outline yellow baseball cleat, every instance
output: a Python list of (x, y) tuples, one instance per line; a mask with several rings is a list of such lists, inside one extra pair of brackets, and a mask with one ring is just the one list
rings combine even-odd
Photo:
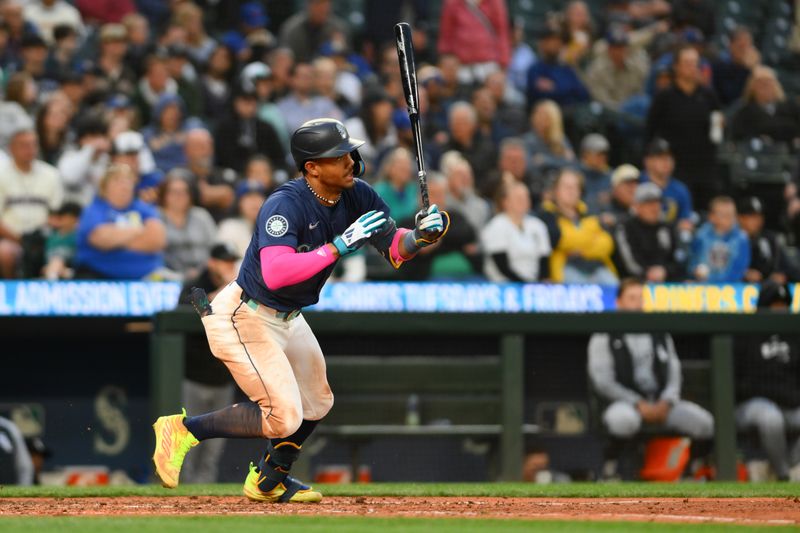
[(322, 494), (305, 485), (301, 482), (287, 475), (283, 482), (278, 484), (271, 490), (267, 492), (262, 491), (259, 487), (259, 483), (262, 479), (254, 464), (251, 463), (248, 475), (243, 486), (243, 492), (247, 498), (254, 501), (276, 503), (316, 503), (322, 500)]
[(155, 449), (153, 457), (156, 473), (160, 479), (163, 486), (167, 488), (174, 488), (178, 485), (180, 472), (186, 453), (200, 442), (188, 430), (183, 423), (183, 419), (187, 416), (184, 408), (181, 414), (159, 417), (153, 425), (156, 439)]

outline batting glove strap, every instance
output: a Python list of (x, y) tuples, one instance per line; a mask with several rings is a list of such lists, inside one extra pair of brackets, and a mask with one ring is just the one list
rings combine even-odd
[(356, 251), (374, 234), (380, 231), (387, 222), (386, 215), (381, 211), (371, 210), (360, 217), (341, 234), (333, 239), (332, 243), (336, 248), (340, 256), (344, 257)]
[(421, 248), (432, 245), (443, 237), (449, 228), (450, 224), (449, 214), (445, 211), (439, 211), (435, 204), (429, 208), (426, 215), (424, 211), (419, 213), (417, 217), (416, 225), (413, 231), (414, 244), (419, 248)]

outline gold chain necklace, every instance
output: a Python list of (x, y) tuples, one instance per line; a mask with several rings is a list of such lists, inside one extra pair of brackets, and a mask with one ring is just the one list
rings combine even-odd
[(336, 204), (341, 198), (342, 194), (340, 193), (338, 197), (334, 200), (330, 200), (320, 195), (311, 187), (310, 183), (306, 179), (306, 184), (311, 193), (317, 198), (328, 204), (332, 206)]

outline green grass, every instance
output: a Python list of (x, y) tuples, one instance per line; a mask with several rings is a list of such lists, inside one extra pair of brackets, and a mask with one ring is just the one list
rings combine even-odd
[(761, 527), (701, 524), (696, 525), (641, 523), (554, 521), (421, 519), (388, 519), (361, 517), (234, 517), (127, 517), (113, 518), (97, 517), (75, 518), (0, 518), (0, 530), (4, 533), (24, 533), (56, 531), (60, 533), (96, 533), (113, 531), (117, 533), (183, 533), (192, 532), (215, 533), (263, 533), (269, 531), (279, 531), (283, 533), (373, 533), (378, 531), (382, 533), (405, 532), (467, 533), (508, 532), (569, 533), (589, 531), (606, 532), (624, 531), (628, 533), (650, 532), (661, 533), (690, 533), (735, 531), (737, 533), (790, 531), (789, 527), (777, 526), (767, 526)]
[[(314, 485), (327, 496), (489, 496), (506, 497), (578, 497), (591, 498), (598, 497), (712, 497), (723, 498), (746, 497), (800, 497), (800, 484), (786, 483), (715, 483), (580, 483), (541, 485), (526, 483), (389, 483)], [(103, 496), (108, 497), (131, 496), (241, 496), (241, 484), (219, 484), (215, 485), (185, 485), (173, 490), (168, 490), (156, 485), (139, 485), (127, 487), (22, 487), (0, 486), (0, 500), (4, 497), (80, 497)]]

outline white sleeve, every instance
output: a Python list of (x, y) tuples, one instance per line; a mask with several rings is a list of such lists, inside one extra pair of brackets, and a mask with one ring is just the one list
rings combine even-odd
[(483, 249), (487, 254), (492, 254), (510, 251), (510, 233), (506, 227), (502, 218), (495, 215), (481, 232), (481, 241)]

